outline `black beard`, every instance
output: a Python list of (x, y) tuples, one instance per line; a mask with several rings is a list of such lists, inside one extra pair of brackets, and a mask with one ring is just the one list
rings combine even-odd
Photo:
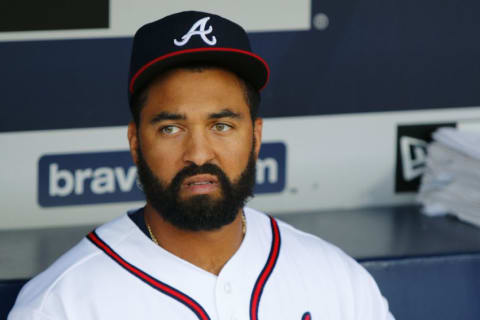
[[(240, 208), (244, 206), (247, 199), (252, 197), (256, 174), (254, 148), (253, 144), (247, 165), (237, 181), (232, 183), (223, 171), (217, 166), (209, 163), (199, 166), (193, 164), (180, 170), (168, 186), (164, 187), (162, 183), (152, 171), (143, 157), (140, 147), (137, 149), (138, 159), (137, 167), (139, 179), (148, 202), (165, 220), (180, 229), (194, 231), (218, 229), (233, 222)], [(179, 199), (180, 187), (185, 179), (198, 174), (208, 174), (215, 175), (218, 179), (221, 191), (220, 198), (214, 199), (208, 195), (197, 195), (184, 200)]]

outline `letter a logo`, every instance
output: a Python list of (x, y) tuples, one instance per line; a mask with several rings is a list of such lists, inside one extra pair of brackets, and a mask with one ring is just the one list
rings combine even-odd
[(189, 41), (191, 37), (195, 35), (199, 35), (203, 41), (207, 44), (212, 46), (216, 44), (216, 37), (212, 35), (211, 39), (208, 39), (207, 36), (209, 34), (213, 31), (213, 27), (211, 26), (206, 30), (206, 24), (210, 17), (206, 17), (201, 19), (194, 23), (190, 29), (186, 34), (182, 36), (181, 41), (174, 39), (174, 44), (177, 46), (181, 46), (185, 45)]

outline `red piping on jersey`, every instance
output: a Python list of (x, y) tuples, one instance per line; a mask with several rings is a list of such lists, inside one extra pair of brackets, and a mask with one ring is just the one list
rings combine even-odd
[(252, 293), (250, 305), (250, 320), (258, 320), (258, 312), (259, 304), (265, 285), (273, 270), (278, 259), (281, 241), (278, 225), (275, 219), (269, 216), (271, 225), (272, 233), (272, 242), (270, 251), (269, 256), (265, 265), (256, 282)]
[(244, 54), (252, 57), (260, 61), (265, 67), (267, 71), (267, 77), (265, 82), (263, 86), (258, 90), (261, 91), (265, 87), (268, 82), (270, 71), (268, 65), (264, 59), (259, 56), (248, 51), (238, 49), (230, 48), (212, 47), (214, 48), (204, 48), (188, 49), (177, 51), (163, 55), (152, 60), (141, 67), (135, 74), (132, 78), (129, 85), (129, 89), (132, 94), (133, 90), (134, 83), (139, 76), (147, 69), (152, 65), (159, 61), (175, 56), (188, 53), (199, 52), (211, 51), (224, 52), (234, 52)]
[(100, 249), (121, 266), (134, 275), (161, 292), (177, 300), (192, 310), (200, 320), (210, 320), (210, 318), (204, 309), (195, 301), (190, 297), (176, 289), (158, 280), (129, 263), (121, 257), (101, 239), (98, 236), (94, 230), (88, 234), (87, 238)]

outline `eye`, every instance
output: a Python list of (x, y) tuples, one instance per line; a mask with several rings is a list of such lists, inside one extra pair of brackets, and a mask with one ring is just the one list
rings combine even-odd
[(232, 130), (232, 126), (229, 125), (224, 123), (216, 123), (213, 127), (214, 130), (220, 132), (225, 132), (230, 130), (231, 128)]
[(161, 133), (167, 135), (171, 135), (176, 133), (180, 130), (177, 126), (171, 125), (167, 125), (169, 126), (165, 126), (160, 129)]

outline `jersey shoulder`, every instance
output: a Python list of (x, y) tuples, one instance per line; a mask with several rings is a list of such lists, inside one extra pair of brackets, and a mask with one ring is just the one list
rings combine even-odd
[[(8, 320), (25, 319), (23, 315), (28, 314), (30, 318), (35, 316), (39, 319), (48, 319), (47, 315), (42, 312), (47, 303), (50, 304), (49, 300), (53, 293), (58, 291), (61, 286), (66, 282), (82, 281), (81, 273), (86, 269), (94, 269), (103, 263), (97, 263), (105, 258), (101, 253), (87, 238), (83, 238), (79, 243), (70, 249), (45, 270), (27, 282), (20, 292), (13, 308), (9, 315)], [(107, 234), (113, 243), (122, 241), (128, 234), (127, 232), (120, 235), (119, 231), (128, 228), (129, 224), (125, 219), (129, 217), (123, 216), (101, 226), (96, 231), (100, 233)], [(115, 233), (117, 233), (117, 238), (115, 239)], [(101, 268), (96, 269), (101, 270)]]
[[(321, 238), (312, 234), (302, 231), (291, 225), (281, 220), (281, 216), (274, 218), (279, 227), (282, 245), (282, 249), (288, 249), (289, 253), (291, 251), (306, 255), (305, 258), (319, 258), (334, 257), (338, 256), (340, 259), (348, 257), (340, 248)], [(263, 225), (266, 232), (270, 232), (270, 228), (269, 215), (251, 208), (246, 208), (246, 214), (253, 218), (254, 222)]]
[(302, 231), (280, 219), (276, 219), (281, 233), (283, 254), (299, 261), (302, 261), (304, 266), (309, 266), (317, 270), (331, 270), (338, 274), (339, 277), (350, 277), (371, 278), (367, 271), (354, 259), (337, 246), (315, 235)]
[(302, 231), (291, 225), (281, 220), (281, 216), (277, 221), (281, 232), (284, 239), (289, 242), (289, 244), (296, 246), (304, 247), (308, 252), (309, 257), (313, 252), (320, 254), (324, 259), (326, 255), (327, 256), (338, 256), (342, 258), (349, 256), (344, 253), (344, 251), (335, 245), (313, 234)]

